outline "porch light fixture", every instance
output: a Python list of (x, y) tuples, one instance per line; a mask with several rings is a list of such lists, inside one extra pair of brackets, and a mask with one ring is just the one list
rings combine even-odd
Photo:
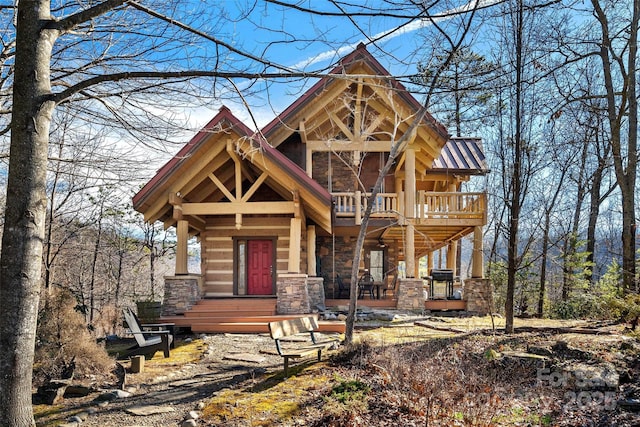
[(386, 245), (382, 239), (378, 239), (378, 247), (382, 248), (386, 247)]

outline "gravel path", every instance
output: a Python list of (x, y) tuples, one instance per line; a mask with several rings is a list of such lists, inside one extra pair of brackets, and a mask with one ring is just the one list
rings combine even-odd
[[(132, 426), (159, 427), (189, 425), (206, 426), (201, 420), (189, 423), (184, 422), (194, 410), (197, 417), (204, 402), (218, 391), (250, 381), (257, 376), (282, 369), (282, 358), (274, 353), (275, 347), (271, 338), (267, 335), (237, 334), (218, 334), (201, 337), (207, 346), (202, 359), (196, 363), (186, 364), (161, 376), (149, 376), (145, 374), (128, 374), (125, 391), (131, 395), (106, 402), (96, 403), (96, 393), (83, 399), (66, 399), (65, 426)], [(84, 418), (81, 423), (70, 421), (77, 411), (80, 419)], [(133, 415), (129, 411), (142, 408), (144, 415)]]

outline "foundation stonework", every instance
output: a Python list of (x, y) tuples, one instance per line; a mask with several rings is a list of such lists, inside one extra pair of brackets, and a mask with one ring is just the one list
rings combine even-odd
[(422, 279), (410, 278), (399, 279), (399, 286), (397, 300), (397, 309), (404, 310), (424, 310), (424, 300), (423, 283)]
[(464, 299), (466, 302), (466, 308), (468, 312), (480, 315), (487, 315), (492, 312), (493, 288), (491, 281), (489, 279), (479, 278), (467, 278), (464, 283)]
[(169, 276), (164, 278), (165, 283), (164, 288), (164, 296), (161, 314), (163, 316), (171, 316), (183, 314), (198, 302), (202, 296), (202, 279), (200, 275), (186, 275), (182, 276)]
[(306, 274), (295, 274), (278, 274), (276, 295), (277, 299), (276, 308), (277, 314), (307, 314), (311, 312), (311, 306), (310, 297), (307, 285), (308, 278)]

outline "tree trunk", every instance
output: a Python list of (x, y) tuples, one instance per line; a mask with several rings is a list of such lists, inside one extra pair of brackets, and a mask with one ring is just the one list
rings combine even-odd
[[(608, 17), (600, 4), (599, 0), (592, 0), (596, 17), (602, 32), (602, 37), (599, 54), (603, 65), (603, 74), (606, 92), (607, 114), (611, 136), (611, 147), (616, 178), (621, 193), (622, 203), (622, 284), (625, 292), (637, 291), (635, 259), (635, 235), (636, 231), (635, 212), (635, 194), (637, 163), (637, 129), (636, 64), (638, 29), (638, 23), (640, 19), (640, 0), (634, 0), (632, 5), (633, 9), (626, 41), (628, 45), (627, 66), (625, 71), (622, 59), (618, 61), (619, 54), (614, 51), (616, 34), (610, 34)], [(623, 82), (624, 90), (618, 90), (614, 84), (614, 64), (620, 68), (619, 73), (627, 79)], [(628, 131), (627, 146), (623, 148), (622, 133), (622, 123), (624, 115), (628, 115)]]
[(95, 301), (95, 293), (96, 271), (102, 236), (102, 224), (104, 212), (104, 207), (105, 197), (101, 197), (99, 202), (100, 206), (97, 224), (97, 233), (94, 245), (94, 249), (91, 267), (91, 273), (89, 291), (89, 325), (92, 326), (94, 321)]
[(505, 304), (505, 331), (509, 334), (514, 333), (514, 298), (516, 275), (519, 264), (518, 248), (519, 218), (522, 200), (521, 188), (522, 160), (523, 143), (522, 138), (522, 95), (523, 85), (522, 81), (523, 67), (523, 24), (524, 16), (522, 0), (519, 0), (517, 7), (516, 48), (516, 60), (515, 71), (516, 75), (515, 96), (515, 124), (513, 173), (511, 183), (510, 212), (508, 236), (508, 257), (507, 290)]
[[(585, 249), (587, 253), (586, 262), (593, 266), (595, 257), (596, 243), (596, 228), (599, 215), (601, 200), (601, 189), (604, 169), (605, 167), (605, 159), (599, 159), (598, 166), (592, 177), (591, 182), (590, 194), (589, 215), (587, 229), (586, 247)], [(594, 282), (593, 268), (589, 269), (588, 278), (589, 282), (593, 284)]]
[(32, 370), (42, 268), (43, 241), (47, 199), (46, 194), (46, 178), (48, 151), (49, 131), (54, 104), (50, 98), (51, 92), (49, 68), (52, 48), (58, 35), (56, 31), (44, 29), (43, 25), (50, 20), (48, 1), (20, 1), (17, 6), (16, 39), (10, 153), (4, 231), (2, 238), (2, 252), (0, 256), (0, 310), (2, 317), (0, 324), (0, 386), (0, 426), (35, 426), (31, 402), (32, 382)]

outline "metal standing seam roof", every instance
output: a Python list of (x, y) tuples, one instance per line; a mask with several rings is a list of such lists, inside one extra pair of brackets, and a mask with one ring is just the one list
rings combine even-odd
[(482, 146), (482, 142), (481, 138), (452, 137), (447, 143), (442, 150), (440, 156), (433, 163), (431, 170), (436, 170), (463, 171), (469, 174), (485, 174), (489, 172)]

